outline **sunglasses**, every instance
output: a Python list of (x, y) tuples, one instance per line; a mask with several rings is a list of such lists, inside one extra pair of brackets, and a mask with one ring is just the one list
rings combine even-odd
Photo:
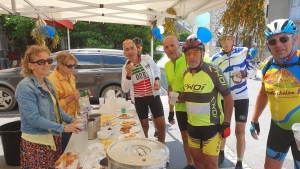
[(283, 36), (279, 38), (270, 40), (269, 39), (268, 44), (271, 46), (276, 45), (278, 39), (281, 43), (285, 43), (289, 41), (289, 37), (293, 36), (291, 35), (287, 35), (289, 36)]
[(195, 56), (199, 56), (201, 52), (200, 50), (198, 50), (194, 51), (186, 52), (185, 55), (187, 57)]
[(71, 65), (63, 64), (69, 69), (71, 69), (77, 65), (78, 64), (69, 64)]
[(39, 65), (45, 65), (47, 61), (48, 64), (52, 64), (53, 63), (53, 59), (51, 58), (47, 58), (49, 59), (44, 60), (46, 59), (38, 59), (40, 60), (29, 62), (32, 63), (37, 63)]

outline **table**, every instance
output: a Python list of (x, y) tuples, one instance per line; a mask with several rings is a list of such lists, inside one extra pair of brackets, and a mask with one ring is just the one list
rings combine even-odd
[[(97, 139), (89, 140), (88, 140), (87, 144), (85, 147), (85, 151), (80, 153), (79, 154), (80, 158), (79, 161), (83, 164), (86, 158), (90, 155), (90, 151), (88, 150), (88, 146), (94, 143), (99, 143), (100, 141), (100, 139), (96, 138)], [(115, 125), (114, 126), (114, 134), (108, 139), (113, 139), (117, 140), (120, 135), (123, 135), (120, 132), (121, 125), (120, 124), (121, 120), (122, 121), (126, 119), (121, 119), (116, 117), (117, 124)], [(72, 134), (72, 135), (67, 146), (65, 150), (65, 152), (75, 152), (75, 147), (74, 134)], [(99, 110), (92, 109), (91, 114), (97, 113), (106, 114), (107, 111), (106, 110), (105, 106), (101, 106)], [(129, 119), (132, 119), (140, 121), (137, 114), (135, 110), (127, 110), (126, 113), (131, 113), (135, 116)], [(140, 122), (139, 124), (135, 126), (140, 127), (141, 131), (137, 133), (139, 134), (144, 138), (145, 136), (142, 127)], [(120, 111), (116, 111), (115, 117), (116, 116), (121, 113)]]

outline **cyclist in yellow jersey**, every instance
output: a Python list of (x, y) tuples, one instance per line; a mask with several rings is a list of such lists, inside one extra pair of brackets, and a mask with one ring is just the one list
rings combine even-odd
[[(168, 85), (168, 93), (174, 91), (179, 93), (183, 93), (183, 74), (187, 67), (184, 54), (180, 50), (180, 45), (178, 39), (174, 36), (167, 36), (163, 41), (163, 45), (164, 51), (170, 60), (165, 64), (164, 69), (165, 69), (166, 81)], [(186, 107), (184, 102), (179, 102), (175, 104), (176, 115), (179, 128), (182, 136), (183, 146), (188, 165), (183, 168), (185, 169), (195, 169), (194, 163), (192, 158), (188, 144), (187, 127), (187, 118)], [(168, 120), (171, 125), (175, 124), (174, 115), (174, 105), (169, 104), (169, 115)]]
[[(203, 58), (205, 53), (205, 46), (198, 38), (192, 38), (187, 40), (183, 46), (183, 50), (189, 69), (183, 74), (184, 90), (183, 95), (180, 96), (180, 101), (183, 97), (186, 104), (186, 108), (188, 116), (188, 123), (187, 127), (188, 135), (188, 142), (193, 159), (197, 168), (206, 169), (218, 169), (218, 158), (222, 136), (224, 139), (230, 135), (230, 124), (233, 107), (233, 99), (226, 79), (220, 68), (212, 64), (203, 62)], [(225, 105), (224, 114), (221, 104), (221, 97), (223, 97)]]
[(272, 118), (268, 137), (264, 169), (281, 169), (283, 165), (283, 162), (290, 148), (294, 159), (294, 169), (300, 169), (300, 152), (297, 148), (296, 142), (291, 128), (294, 123), (300, 123), (300, 61), (299, 59), (300, 51), (296, 49), (298, 41), (298, 31), (296, 25), (290, 19), (278, 19), (268, 24), (265, 31), (265, 35), (267, 40), (267, 44), (272, 56), (265, 61), (262, 65), (262, 85), (257, 97), (256, 103), (250, 129), (251, 134), (254, 139), (258, 139), (257, 135), (260, 133), (260, 129), (258, 119), (268, 103), (270, 108)]

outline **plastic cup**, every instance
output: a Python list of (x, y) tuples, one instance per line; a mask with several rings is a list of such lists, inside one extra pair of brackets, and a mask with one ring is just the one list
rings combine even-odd
[(300, 152), (300, 123), (294, 123), (292, 127), (292, 131), (293, 131), (297, 147)]
[(104, 99), (105, 98), (101, 97), (99, 99), (99, 104), (101, 107), (104, 103)]
[(179, 94), (178, 92), (171, 91), (173, 92), (170, 92), (170, 103), (171, 105), (175, 105), (176, 102)]
[(240, 71), (240, 67), (236, 66), (234, 67), (233, 68), (233, 73), (236, 73)]

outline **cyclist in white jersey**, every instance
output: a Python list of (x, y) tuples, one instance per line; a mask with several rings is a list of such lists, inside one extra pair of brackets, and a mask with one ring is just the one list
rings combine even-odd
[[(237, 141), (237, 154), (238, 160), (236, 164), (236, 169), (242, 169), (242, 161), (244, 154), (246, 142), (245, 141), (245, 128), (247, 120), (249, 103), (249, 96), (247, 86), (247, 80), (248, 74), (252, 74), (254, 66), (250, 61), (252, 61), (252, 57), (248, 54), (249, 52), (247, 47), (235, 47), (235, 34), (230, 34), (224, 35), (222, 27), (218, 32), (217, 36), (218, 36), (222, 49), (212, 57), (212, 63), (216, 65), (222, 69), (224, 74), (227, 79), (234, 99), (235, 117), (236, 124), (235, 133)], [(222, 140), (220, 155), (219, 153), (219, 165), (224, 161), (224, 150), (226, 139)]]

